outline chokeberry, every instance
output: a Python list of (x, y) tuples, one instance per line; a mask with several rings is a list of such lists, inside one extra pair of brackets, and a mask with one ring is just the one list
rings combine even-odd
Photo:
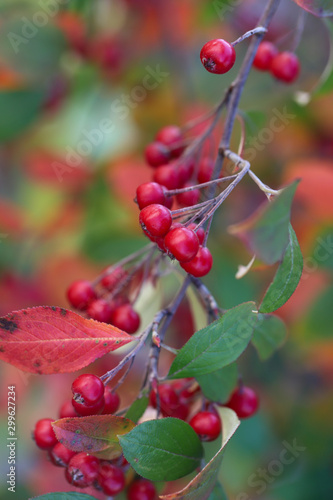
[(121, 492), (125, 487), (125, 477), (124, 473), (121, 468), (118, 467), (107, 462), (105, 462), (100, 465), (98, 472), (98, 483), (101, 487), (104, 493), (109, 496), (114, 496)]
[(208, 248), (200, 246), (198, 251), (195, 257), (190, 261), (185, 263), (181, 263), (181, 267), (188, 273), (196, 277), (202, 277), (208, 274), (212, 268), (213, 260), (212, 256)]
[(99, 464), (99, 460), (95, 457), (83, 452), (81, 452), (72, 457), (66, 469), (65, 474), (67, 481), (71, 484), (75, 486), (80, 488), (84, 488), (89, 486), (93, 484), (97, 479), (98, 475)]
[(199, 241), (196, 233), (192, 230), (185, 227), (181, 227), (170, 230), (167, 234), (164, 240), (165, 247), (172, 256), (176, 258), (180, 262), (187, 262), (192, 260), (196, 255), (199, 249)]
[(109, 387), (105, 387), (104, 398), (105, 400), (105, 404), (104, 409), (102, 413), (105, 414), (113, 414), (119, 409), (120, 403), (120, 398), (118, 394), (112, 391)]
[(297, 78), (299, 74), (300, 70), (300, 65), (298, 57), (294, 53), (290, 52), (282, 52), (275, 56), (272, 61), (270, 69), (275, 78), (286, 83), (293, 83)]
[(101, 379), (93, 374), (82, 374), (75, 379), (71, 387), (73, 395), (73, 398), (77, 403), (89, 406), (95, 405), (97, 403), (103, 398), (105, 387)]
[(159, 167), (154, 171), (153, 180), (158, 183), (164, 186), (170, 190), (177, 189), (181, 184), (179, 172), (173, 165), (164, 165)]
[(169, 230), (171, 226), (172, 222), (172, 216), (170, 210), (166, 207), (162, 205), (158, 204), (154, 204), (148, 206), (141, 210), (139, 218), (140, 223), (144, 230), (145, 230), (151, 235), (155, 237), (164, 236)]
[(113, 309), (109, 303), (105, 300), (101, 298), (99, 299), (93, 300), (89, 305), (87, 311), (87, 315), (88, 313), (89, 317), (95, 320), (106, 323), (109, 323), (111, 319)]
[(153, 483), (148, 480), (144, 479), (139, 479), (134, 481), (131, 485), (128, 490), (127, 495), (128, 500), (155, 500), (156, 496), (156, 489)]
[(37, 446), (42, 449), (45, 450), (51, 449), (58, 441), (55, 434), (51, 424), (55, 421), (49, 418), (45, 418), (37, 421), (35, 428), (33, 432), (33, 437), (35, 441)]
[(205, 237), (205, 230), (200, 225), (200, 227), (196, 229), (196, 225), (195, 223), (191, 223), (188, 227), (188, 229), (191, 229), (195, 231), (199, 241), (200, 245), (202, 245), (204, 241)]
[(278, 55), (278, 51), (274, 44), (267, 41), (263, 41), (259, 46), (257, 50), (256, 55), (254, 59), (253, 64), (255, 68), (262, 71), (266, 71), (270, 70), (273, 59)]
[(150, 166), (155, 168), (161, 165), (167, 164), (171, 156), (170, 153), (169, 148), (162, 143), (157, 141), (149, 143), (145, 150), (145, 157), (147, 162)]
[(101, 282), (102, 286), (106, 289), (110, 291), (112, 291), (115, 286), (127, 276), (127, 271), (120, 266), (117, 266), (113, 271), (106, 274), (103, 278)]
[(163, 416), (171, 416), (175, 410), (176, 411), (180, 404), (178, 396), (172, 384), (166, 383), (158, 386), (157, 391), (152, 390), (150, 394), (150, 403), (153, 408), (159, 408)]
[[(184, 193), (180, 193), (176, 196), (178, 204), (182, 207), (184, 207), (196, 205), (199, 201), (200, 197), (200, 190), (198, 189), (191, 189), (193, 190), (182, 192)], [(185, 183), (184, 188), (193, 186), (193, 183)]]
[(199, 184), (205, 183), (210, 181), (213, 173), (214, 167), (214, 163), (212, 159), (207, 157), (201, 161), (199, 167), (198, 176), (197, 176)]
[(249, 387), (243, 386), (236, 389), (232, 394), (229, 400), (225, 405), (235, 411), (235, 412), (240, 419), (247, 418), (253, 415), (258, 410), (259, 404), (259, 399), (257, 395), (254, 390)]
[(88, 306), (90, 302), (96, 298), (96, 293), (93, 288), (90, 282), (85, 280), (78, 280), (73, 283), (67, 290), (67, 296), (70, 303), (73, 307), (79, 310), (85, 310)]
[(97, 415), (102, 413), (105, 405), (105, 401), (103, 396), (101, 399), (94, 404), (93, 405), (89, 405), (83, 404), (72, 399), (72, 403), (73, 407), (79, 416), (84, 416)]
[(217, 412), (201, 411), (192, 417), (189, 423), (194, 430), (202, 441), (213, 441), (218, 437), (221, 432), (222, 426), (221, 420)]
[(134, 310), (130, 304), (125, 304), (116, 308), (113, 312), (111, 322), (113, 325), (129, 334), (133, 334), (136, 333), (140, 326), (140, 322), (141, 322), (139, 314)]
[(66, 467), (73, 456), (77, 453), (65, 447), (62, 443), (58, 442), (48, 453), (51, 460), (54, 465), (62, 467)]
[(166, 200), (165, 191), (161, 185), (155, 182), (151, 182), (142, 184), (137, 188), (136, 193), (136, 197), (138, 205), (140, 210), (147, 206), (152, 204), (156, 204), (165, 205)]
[(78, 417), (78, 415), (72, 404), (72, 400), (66, 400), (61, 407), (59, 413), (59, 417), (60, 419), (65, 418), (69, 418)]
[(183, 140), (183, 135), (181, 129), (177, 126), (173, 125), (169, 125), (164, 127), (160, 130), (156, 136), (155, 140), (169, 147), (171, 155), (174, 157), (178, 157), (182, 152), (184, 148), (182, 144)]
[(206, 70), (212, 73), (219, 74), (223, 74), (229, 71), (233, 66), (235, 62), (236, 57), (236, 53), (234, 47), (228, 42), (222, 39), (215, 39), (206, 43), (202, 48), (200, 54), (200, 59)]

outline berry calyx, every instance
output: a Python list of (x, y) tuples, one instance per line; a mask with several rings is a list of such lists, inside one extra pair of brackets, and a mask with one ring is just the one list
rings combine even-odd
[(236, 53), (234, 47), (228, 42), (222, 39), (215, 39), (206, 43), (202, 48), (200, 54), (200, 58), (202, 63), (208, 72), (218, 74), (223, 74), (229, 71), (233, 66), (235, 62), (236, 57)]
[(266, 71), (270, 70), (273, 59), (278, 55), (278, 50), (273, 43), (267, 41), (263, 41), (259, 46), (255, 57), (253, 62), (253, 66), (257, 69), (262, 71)]
[(169, 148), (160, 142), (156, 141), (149, 144), (148, 145), (145, 150), (145, 157), (147, 162), (151, 167), (155, 168), (161, 165), (167, 164), (171, 156), (170, 153)]
[(193, 259), (188, 262), (180, 264), (183, 269), (188, 273), (196, 277), (202, 277), (208, 274), (212, 267), (213, 263), (213, 259), (211, 254), (208, 248), (200, 246), (198, 251), (196, 255)]
[(230, 409), (234, 410), (238, 417), (242, 419), (247, 418), (253, 415), (258, 410), (259, 404), (259, 399), (257, 395), (254, 390), (249, 387), (243, 386), (236, 389), (232, 394), (229, 400), (225, 406), (229, 407)]
[(300, 65), (298, 57), (294, 53), (290, 52), (283, 52), (275, 56), (271, 64), (271, 72), (275, 78), (286, 83), (293, 83), (297, 78), (299, 74), (300, 70)]
[(172, 157), (177, 157), (183, 152), (184, 146), (181, 144), (183, 140), (183, 135), (181, 129), (177, 126), (173, 125), (169, 125), (162, 128), (157, 134), (155, 140), (169, 147)]
[(143, 228), (143, 230), (148, 232), (152, 236), (164, 236), (169, 230), (171, 226), (172, 222), (172, 216), (170, 210), (166, 207), (162, 205), (158, 204), (154, 204), (148, 206), (141, 210), (139, 218), (140, 223)]
[(151, 182), (142, 184), (137, 188), (136, 193), (136, 197), (138, 205), (141, 210), (147, 206), (152, 204), (156, 204), (165, 205), (166, 200), (165, 191), (161, 185), (155, 182)]
[(57, 439), (51, 424), (55, 421), (49, 418), (45, 418), (37, 421), (35, 428), (33, 432), (33, 437), (38, 447), (44, 450), (48, 450), (58, 443)]
[(50, 459), (54, 465), (61, 467), (66, 467), (73, 456), (77, 453), (65, 447), (62, 443), (59, 442), (55, 444), (55, 446), (48, 452)]
[(113, 414), (119, 409), (120, 403), (120, 398), (118, 394), (114, 392), (112, 392), (112, 389), (106, 386), (104, 394), (105, 404), (102, 414)]
[(194, 430), (198, 435), (201, 441), (213, 441), (218, 437), (221, 432), (222, 426), (221, 420), (217, 412), (203, 411), (193, 416), (189, 423), (189, 424)]
[(100, 464), (98, 472), (98, 483), (101, 487), (103, 491), (106, 495), (112, 496), (116, 495), (122, 491), (125, 487), (125, 476), (123, 471), (118, 467), (107, 462)]
[(199, 249), (199, 241), (196, 233), (192, 230), (185, 227), (181, 227), (170, 230), (167, 234), (164, 240), (165, 247), (171, 255), (175, 258), (180, 262), (188, 262), (192, 260), (196, 255)]
[(80, 488), (84, 488), (90, 486), (96, 481), (98, 476), (99, 462), (97, 458), (90, 455), (86, 453), (82, 452), (77, 454), (71, 458), (67, 467), (65, 474), (65, 476), (68, 482), (73, 485)]
[(111, 306), (106, 300), (102, 299), (96, 299), (90, 303), (87, 310), (87, 315), (88, 313), (89, 317), (97, 321), (108, 323), (110, 322), (113, 310)]
[(67, 290), (67, 297), (71, 305), (75, 308), (79, 310), (85, 310), (88, 306), (91, 301), (97, 298), (96, 293), (93, 288), (91, 282), (84, 280), (78, 280), (73, 283)]
[(155, 500), (156, 494), (156, 489), (153, 483), (148, 480), (144, 479), (140, 479), (134, 481), (131, 485), (128, 490), (127, 496), (128, 500)]
[(71, 387), (73, 395), (73, 399), (78, 403), (86, 406), (90, 406), (94, 405), (98, 402), (103, 398), (104, 392), (105, 387), (101, 379), (95, 375), (91, 374), (82, 374), (74, 380)]
[(139, 314), (134, 310), (130, 304), (125, 304), (116, 308), (113, 312), (111, 321), (112, 325), (113, 325), (129, 334), (134, 334), (139, 329), (141, 320)]

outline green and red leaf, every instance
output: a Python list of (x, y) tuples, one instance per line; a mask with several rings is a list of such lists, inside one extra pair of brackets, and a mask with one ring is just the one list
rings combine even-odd
[(102, 356), (127, 344), (135, 339), (126, 333), (113, 326), (84, 318), (75, 313), (59, 307), (47, 307), (43, 306), (14, 312), (0, 319), (0, 359), (9, 363), (24, 371), (39, 374), (47, 374), (68, 373), (76, 371), (88, 365)]

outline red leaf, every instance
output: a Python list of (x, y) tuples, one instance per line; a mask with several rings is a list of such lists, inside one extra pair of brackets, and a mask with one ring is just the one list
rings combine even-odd
[(126, 434), (132, 430), (135, 426), (134, 422), (126, 418), (109, 415), (95, 415), (93, 416), (62, 419), (52, 423), (57, 439), (65, 446), (73, 451), (80, 452), (86, 451), (99, 458), (110, 460), (114, 459), (122, 455), (122, 449), (119, 442), (118, 436)]
[(297, 4), (305, 10), (319, 17), (328, 17), (333, 15), (333, 6), (331, 0), (294, 0)]
[(34, 373), (45, 374), (67, 373), (76, 371), (88, 365), (98, 358), (129, 343), (135, 339), (126, 333), (113, 326), (84, 318), (77, 314), (59, 307), (47, 307), (43, 306), (14, 312), (0, 319), (0, 358), (22, 370)]

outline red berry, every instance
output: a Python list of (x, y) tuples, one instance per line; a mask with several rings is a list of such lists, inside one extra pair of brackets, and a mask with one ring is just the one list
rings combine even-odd
[(196, 255), (199, 249), (199, 241), (197, 236), (195, 232), (185, 227), (173, 229), (168, 232), (164, 240), (165, 247), (172, 256), (176, 258), (180, 262), (188, 262), (192, 260)]
[(225, 405), (235, 411), (235, 412), (239, 418), (246, 418), (252, 416), (258, 410), (259, 404), (259, 400), (257, 395), (254, 390), (249, 387), (243, 386), (244, 387), (237, 388), (232, 394), (229, 400)]
[(140, 223), (144, 230), (146, 230), (150, 235), (155, 236), (164, 236), (169, 230), (171, 226), (172, 222), (172, 216), (170, 210), (166, 207), (162, 205), (157, 204), (153, 204), (148, 206), (141, 210), (139, 218)]
[(180, 178), (178, 170), (174, 166), (170, 165), (164, 165), (157, 168), (154, 173), (153, 178), (154, 181), (164, 186), (170, 190), (177, 189), (180, 185)]
[(95, 375), (91, 374), (82, 374), (75, 379), (72, 385), (71, 389), (73, 394), (73, 399), (77, 402), (85, 405), (90, 406), (95, 404), (103, 398), (104, 392), (105, 387), (101, 379)]
[(191, 178), (193, 174), (195, 166), (195, 162), (191, 159), (182, 162), (178, 167), (179, 185), (183, 186), (186, 182), (188, 182)]
[(300, 64), (298, 58), (294, 53), (288, 52), (283, 52), (275, 56), (271, 64), (271, 72), (277, 79), (282, 81), (286, 83), (290, 83), (294, 82), (297, 78), (299, 74), (300, 70)]
[(73, 399), (72, 398), (72, 403), (73, 407), (79, 416), (87, 416), (101, 414), (103, 411), (105, 403), (104, 397), (103, 397), (93, 405), (86, 405), (78, 402)]
[(71, 459), (71, 458), (77, 453), (65, 447), (62, 443), (58, 442), (48, 453), (51, 460), (54, 465), (62, 467), (66, 467)]
[(71, 305), (75, 308), (81, 310), (85, 310), (90, 302), (96, 298), (96, 294), (90, 282), (85, 280), (79, 280), (72, 283), (72, 284), (67, 291), (67, 297)]
[(37, 446), (42, 449), (45, 450), (51, 449), (58, 441), (55, 434), (51, 424), (54, 420), (49, 418), (45, 418), (38, 421), (37, 422), (33, 433), (33, 437), (35, 441)]
[(219, 416), (216, 412), (202, 411), (193, 416), (189, 423), (194, 430), (202, 441), (213, 441), (218, 437), (221, 432), (222, 426), (221, 420)]
[(173, 125), (169, 125), (162, 128), (157, 134), (155, 140), (169, 147), (171, 155), (174, 157), (177, 157), (183, 152), (184, 146), (181, 144), (183, 140), (183, 135), (181, 129), (177, 126)]
[[(200, 193), (199, 189), (194, 189), (186, 192), (180, 193), (176, 197), (179, 204), (179, 205), (183, 207), (196, 205), (199, 201), (200, 197)], [(193, 186), (193, 183), (188, 183), (183, 186), (186, 187), (184, 188)]]
[(213, 173), (214, 167), (214, 161), (209, 158), (204, 158), (200, 163), (198, 174), (198, 181), (200, 184), (205, 183), (210, 181)]
[(108, 387), (107, 388), (106, 386), (104, 395), (105, 403), (104, 409), (102, 413), (105, 414), (113, 414), (119, 409), (120, 403), (120, 398), (118, 394), (114, 392)]
[(212, 73), (219, 74), (223, 74), (229, 71), (233, 66), (235, 62), (236, 56), (235, 50), (233, 46), (225, 40), (221, 39), (215, 39), (206, 43), (202, 48), (200, 54), (200, 58), (202, 63), (207, 70)]
[(102, 299), (96, 299), (90, 303), (87, 310), (87, 314), (93, 319), (101, 322), (108, 323), (110, 322), (113, 309), (109, 303), (106, 300)]
[(111, 496), (117, 495), (119, 493), (125, 488), (125, 476), (123, 471), (118, 467), (107, 462), (100, 464), (98, 475), (98, 482), (102, 489), (105, 494)]
[(202, 245), (204, 241), (205, 237), (205, 231), (201, 226), (197, 229), (196, 230), (196, 225), (195, 223), (191, 223), (188, 227), (188, 229), (191, 229), (195, 231), (199, 241), (200, 245)]
[(139, 208), (142, 209), (147, 206), (152, 204), (156, 204), (165, 205), (166, 200), (165, 191), (161, 185), (157, 183), (153, 182), (142, 184), (137, 188), (136, 193), (136, 197)]
[(110, 291), (112, 291), (115, 286), (127, 276), (127, 271), (126, 271), (120, 266), (115, 268), (112, 272), (106, 274), (103, 278), (101, 282), (102, 286), (106, 289)]
[(157, 390), (158, 394), (158, 398), (155, 390), (151, 391), (150, 396), (150, 403), (152, 407), (156, 408), (159, 406), (161, 412), (164, 416), (168, 416), (172, 415), (174, 411), (176, 411), (179, 406), (179, 398), (173, 386), (169, 383), (166, 383), (159, 386)]
[(212, 268), (213, 260), (212, 256), (208, 248), (200, 246), (200, 247), (195, 257), (190, 261), (185, 263), (181, 263), (181, 267), (188, 273), (196, 277), (202, 277), (208, 274)]
[(135, 333), (139, 329), (141, 320), (139, 314), (134, 310), (130, 304), (125, 304), (117, 308), (113, 311), (111, 322), (113, 325), (129, 334)]
[(161, 165), (167, 164), (170, 158), (170, 153), (169, 148), (160, 142), (151, 142), (146, 148), (145, 151), (145, 157), (148, 164), (152, 167), (157, 167)]
[(254, 67), (259, 70), (264, 71), (270, 70), (272, 61), (278, 55), (278, 51), (274, 44), (267, 41), (263, 41), (259, 46), (255, 57), (253, 63)]
[(184, 402), (179, 402), (179, 403), (176, 409), (172, 411), (169, 415), (171, 417), (180, 419), (185, 421), (188, 417), (189, 413), (189, 406)]
[(156, 489), (153, 483), (148, 480), (144, 479), (135, 480), (131, 485), (128, 490), (127, 496), (128, 500), (155, 500), (156, 496)]
[(83, 452), (81, 452), (72, 457), (67, 467), (65, 474), (67, 481), (71, 484), (75, 486), (80, 488), (84, 488), (89, 486), (93, 484), (97, 479), (98, 475), (99, 464), (99, 460), (95, 457)]
[(69, 418), (78, 417), (78, 415), (74, 408), (72, 404), (72, 400), (68, 400), (64, 402), (60, 409), (59, 413), (59, 417), (60, 419), (65, 418)]

